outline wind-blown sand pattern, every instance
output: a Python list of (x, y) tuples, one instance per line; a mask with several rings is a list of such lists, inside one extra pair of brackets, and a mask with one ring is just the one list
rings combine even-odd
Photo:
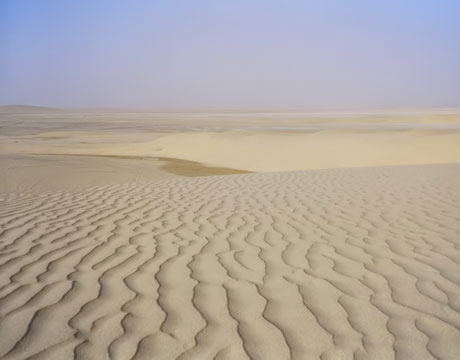
[(159, 179), (155, 181), (87, 187), (37, 193), (7, 194), (1, 196), (0, 275), (0, 358), (5, 359), (246, 359), (460, 359), (460, 164), (248, 174), (210, 177)]

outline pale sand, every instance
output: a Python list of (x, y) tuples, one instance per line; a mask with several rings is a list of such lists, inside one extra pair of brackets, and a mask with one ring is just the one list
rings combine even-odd
[(460, 165), (425, 166), (327, 170), (172, 179), (37, 193), (4, 195), (1, 200), (0, 273), (0, 355), (4, 359), (109, 359), (410, 359), (460, 359)]
[(208, 132), (193, 132), (170, 134), (149, 134), (154, 140), (146, 139), (146, 134), (100, 135), (92, 135), (84, 133), (51, 133), (4, 140), (3, 148), (6, 152), (16, 154), (48, 154), (148, 157), (155, 158), (162, 157), (183, 159), (202, 163), (211, 166), (217, 166), (256, 172), (290, 171), (312, 169), (423, 164), (450, 163), (460, 162), (460, 131), (418, 130), (400, 131), (326, 130), (315, 132), (244, 131)]
[[(280, 172), (290, 170), (407, 164), (460, 162), (459, 112), (378, 115), (359, 123), (347, 116), (323, 115), (320, 123), (303, 115), (242, 114), (188, 114), (64, 113), (60, 109), (0, 108), (0, 358), (5, 359), (296, 359), (460, 359), (460, 164), (378, 167)], [(185, 178), (184, 176), (237, 172), (243, 170), (266, 173)], [(275, 130), (281, 116), (286, 116), (285, 131)]]
[(421, 112), (369, 113), (207, 113), (161, 113), (83, 112), (69, 113), (48, 110), (41, 113), (31, 114), (27, 108), (18, 113), (9, 113), (20, 109), (12, 108), (2, 115), (0, 106), (0, 151), (6, 155), (87, 155), (153, 158), (172, 158), (198, 162), (208, 166), (236, 169), (252, 172), (267, 172), (333, 168), (450, 163), (460, 162), (460, 110), (454, 109)]

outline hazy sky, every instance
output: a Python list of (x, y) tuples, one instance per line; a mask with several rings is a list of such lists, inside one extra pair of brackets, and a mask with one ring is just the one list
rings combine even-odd
[(79, 107), (220, 108), (347, 108), (460, 106), (460, 0), (335, 0), (208, 0), (136, 0), (0, 0), (0, 104), (26, 104)]

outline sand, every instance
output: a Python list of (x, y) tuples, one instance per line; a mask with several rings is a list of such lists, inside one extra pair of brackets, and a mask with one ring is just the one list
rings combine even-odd
[[(199, 114), (102, 112), (61, 113), (57, 111), (33, 114), (23, 113), (0, 115), (0, 149), (3, 154), (52, 156), (63, 155), (80, 155), (160, 159), (165, 158), (192, 161), (209, 167), (226, 168), (249, 172), (268, 172), (316, 169), (425, 164), (460, 163), (460, 110), (447, 109), (439, 112), (359, 113), (354, 115), (346, 113), (226, 113), (217, 114), (203, 113)], [(157, 178), (152, 171), (150, 179)]]
[(200, 163), (179, 159), (119, 156), (99, 156), (95, 155), (87, 156), (52, 155), (9, 154), (0, 156), (0, 188), (2, 193), (11, 193), (36, 192), (52, 190), (75, 188), (92, 185), (103, 185), (146, 181), (153, 179), (162, 179), (187, 176), (186, 177), (233, 174), (238, 173), (248, 173), (241, 170), (228, 168), (207, 166)]
[[(183, 118), (176, 129), (149, 131), (137, 120), (127, 125), (120, 119), (120, 129), (100, 130), (98, 123), (82, 125), (83, 118), (58, 120), (49, 117), (63, 115), (57, 110), (36, 114), (37, 109), (9, 109), (1, 124), (9, 132), (0, 137), (0, 359), (17, 359), (294, 359), (460, 359), (460, 181), (459, 132), (445, 122), (426, 121), (442, 129), (422, 128), (415, 123), (410, 129), (382, 129), (363, 129), (362, 124), (313, 131), (236, 129), (200, 131), (184, 130)], [(28, 127), (33, 116), (46, 116), (49, 122)], [(221, 175), (245, 170), (257, 173)], [(370, 166), (379, 165), (418, 164), (402, 166)], [(192, 126), (203, 126), (196, 119)]]
[(238, 175), (159, 180), (151, 182), (101, 186), (24, 195), (4, 195), (1, 200), (0, 273), (0, 355), (4, 359), (64, 359), (72, 357), (90, 359), (383, 359), (459, 359), (460, 352), (460, 165), (434, 165), (409, 167), (391, 167)]

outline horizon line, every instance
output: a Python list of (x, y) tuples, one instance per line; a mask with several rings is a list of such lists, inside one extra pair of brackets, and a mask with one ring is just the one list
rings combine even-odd
[(381, 107), (358, 107), (354, 106), (348, 107), (262, 107), (219, 107), (215, 106), (203, 107), (161, 107), (127, 106), (123, 107), (99, 106), (68, 106), (60, 107), (43, 105), (23, 104), (2, 104), (0, 109), (15, 108), (22, 108), (30, 110), (34, 109), (38, 110), (61, 111), (91, 111), (100, 112), (107, 111), (145, 113), (246, 113), (305, 113), (352, 112), (360, 113), (371, 112), (408, 112), (460, 110), (460, 105), (444, 106), (430, 106), (426, 107), (416, 106), (409, 106), (405, 107), (401, 106)]

